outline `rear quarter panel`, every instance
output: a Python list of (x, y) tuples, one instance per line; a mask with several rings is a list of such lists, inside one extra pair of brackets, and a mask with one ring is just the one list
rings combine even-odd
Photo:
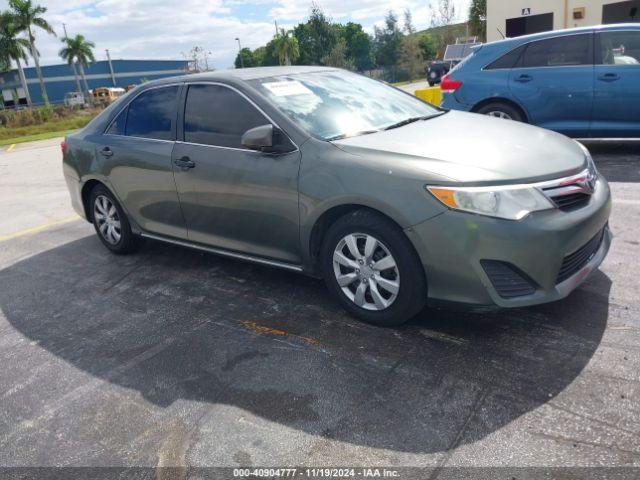
[(510, 98), (509, 83), (509, 69), (482, 70), (483, 68), (514, 47), (497, 49), (482, 47), (473, 57), (458, 68), (453, 70), (449, 75), (451, 79), (463, 82), (462, 86), (452, 94), (446, 94), (442, 105), (446, 108), (469, 111), (485, 100), (493, 98)]

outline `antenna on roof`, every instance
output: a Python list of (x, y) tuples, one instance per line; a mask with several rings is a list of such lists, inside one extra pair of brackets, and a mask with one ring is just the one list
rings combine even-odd
[(506, 37), (501, 31), (498, 27), (497, 29), (498, 33), (502, 36), (503, 39), (506, 39)]

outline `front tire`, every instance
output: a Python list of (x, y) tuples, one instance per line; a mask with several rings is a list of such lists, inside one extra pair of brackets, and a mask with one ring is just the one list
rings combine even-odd
[(328, 288), (350, 314), (359, 319), (378, 326), (388, 327), (401, 325), (416, 315), (425, 306), (427, 294), (424, 273), (419, 257), (402, 230), (390, 220), (374, 212), (366, 210), (358, 210), (339, 219), (330, 227), (325, 236), (321, 252), (322, 273)]
[(112, 252), (118, 254), (127, 254), (135, 252), (139, 247), (141, 243), (141, 238), (132, 233), (131, 226), (125, 213), (111, 192), (105, 186), (99, 185), (92, 190), (90, 197), (90, 206), (93, 224), (97, 234), (102, 243)]

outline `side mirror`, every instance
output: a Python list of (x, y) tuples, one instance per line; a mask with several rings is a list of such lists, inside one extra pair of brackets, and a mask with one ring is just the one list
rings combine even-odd
[(250, 129), (243, 134), (241, 138), (241, 144), (248, 149), (262, 151), (268, 151), (273, 147), (274, 129), (272, 124), (267, 124)]

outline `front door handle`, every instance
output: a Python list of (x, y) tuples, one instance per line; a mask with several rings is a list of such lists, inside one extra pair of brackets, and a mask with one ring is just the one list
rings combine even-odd
[(110, 149), (111, 148), (107, 146), (100, 150), (101, 155), (108, 158), (109, 157), (113, 156), (114, 152)]
[(190, 169), (195, 167), (195, 163), (188, 157), (186, 156), (179, 159), (174, 160), (174, 164), (180, 168), (184, 170)]
[(524, 74), (514, 79), (514, 80), (521, 83), (525, 83), (529, 82), (533, 80), (533, 77), (529, 75)]
[(598, 76), (598, 80), (606, 82), (611, 82), (616, 81), (620, 79), (619, 75), (615, 73), (606, 73)]

